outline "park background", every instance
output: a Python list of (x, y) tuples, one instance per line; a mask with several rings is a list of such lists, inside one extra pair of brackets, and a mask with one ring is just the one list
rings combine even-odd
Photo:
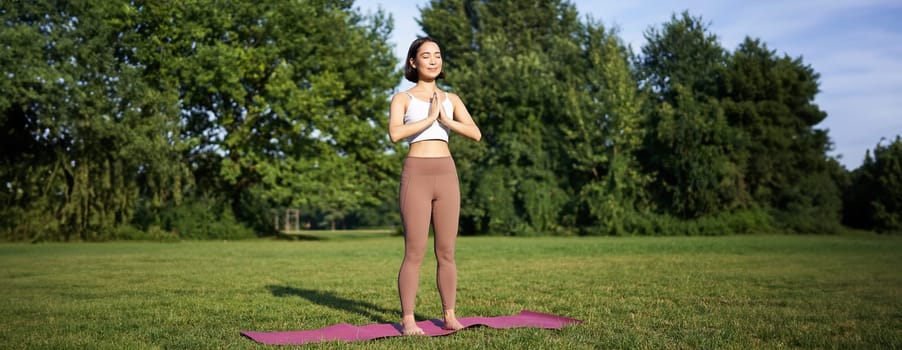
[[(426, 3), (416, 12), (422, 31), (442, 43), (447, 78), (442, 86), (461, 95), (484, 133), (482, 143), (451, 138), (464, 199), (457, 253), (459, 316), (507, 316), (525, 309), (577, 318), (585, 322), (556, 331), (536, 329), (470, 329), (442, 338), (394, 338), (355, 344), (329, 342), (304, 348), (431, 349), (596, 348), (902, 348), (902, 239), (902, 148), (901, 139), (876, 137), (863, 159), (839, 161), (824, 121), (832, 118), (817, 104), (821, 75), (794, 47), (769, 47), (767, 37), (752, 37), (725, 48), (708, 23), (722, 21), (675, 8), (668, 21), (648, 24), (645, 42), (625, 45), (617, 29), (582, 15), (578, 6), (566, 1), (439, 1)], [(0, 347), (51, 349), (232, 349), (263, 348), (238, 332), (315, 329), (346, 322), (355, 325), (396, 322), (399, 314), (395, 284), (404, 242), (398, 235), (397, 188), (406, 145), (388, 142), (388, 103), (402, 81), (390, 13), (361, 11), (353, 1), (162, 1), (5, 1), (0, 7), (0, 112)], [(425, 258), (416, 316), (422, 321), (441, 314), (431, 255)], [(304, 229), (285, 236), (285, 214), (289, 220)]]
[[(35, 1), (5, 3), (2, 12), (2, 145), (0, 239), (14, 241), (235, 239), (274, 235), (285, 228), (285, 213), (296, 213), (293, 229), (398, 228), (397, 187), (406, 144), (392, 144), (387, 137), (388, 103), (401, 81), (400, 59), (392, 42), (393, 20), (384, 10), (363, 11), (351, 1), (245, 2)], [(857, 229), (888, 233), (902, 231), (902, 140), (876, 138), (858, 168), (848, 170), (834, 154), (830, 131), (820, 126), (830, 116), (814, 102), (820, 91), (820, 74), (791, 48), (769, 48), (766, 38), (748, 37), (735, 47), (725, 48), (708, 24), (714, 20), (676, 9), (665, 23), (649, 23), (641, 45), (625, 45), (616, 29), (581, 13), (567, 1), (434, 1), (420, 7), (419, 29), (442, 43), (447, 78), (441, 85), (461, 96), (484, 133), (480, 144), (451, 138), (462, 189), (461, 235), (720, 235), (757, 232), (836, 233)]]

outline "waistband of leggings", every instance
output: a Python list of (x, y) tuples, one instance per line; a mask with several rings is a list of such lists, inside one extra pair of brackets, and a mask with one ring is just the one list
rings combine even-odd
[(413, 174), (434, 175), (452, 173), (456, 173), (456, 167), (452, 157), (448, 156), (449, 157), (407, 157), (404, 162), (403, 172), (407, 174)]

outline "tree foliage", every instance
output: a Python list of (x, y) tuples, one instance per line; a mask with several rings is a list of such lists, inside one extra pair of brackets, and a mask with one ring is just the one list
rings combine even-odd
[(60, 2), (36, 1), (4, 5), (2, 39), (6, 47), (0, 59), (6, 80), (0, 104), (4, 117), (3, 130), (13, 138), (4, 141), (2, 174), (5, 186), (2, 196), (5, 226), (13, 239), (104, 239), (115, 226), (130, 222), (139, 199), (148, 198), (157, 206), (167, 201), (178, 202), (183, 184), (190, 180), (179, 156), (182, 146), (178, 121), (177, 99), (168, 86), (160, 86), (145, 77), (145, 67), (131, 59), (129, 8), (116, 3), (83, 1)]
[(758, 40), (748, 38), (733, 52), (725, 51), (701, 19), (684, 12), (679, 16), (674, 15), (661, 29), (653, 28), (646, 33), (647, 43), (638, 59), (641, 83), (654, 97), (647, 108), (653, 133), (649, 135), (644, 153), (645, 166), (660, 179), (651, 190), (669, 212), (685, 218), (690, 218), (752, 208), (770, 208), (783, 225), (792, 230), (821, 232), (834, 230), (839, 224), (839, 189), (832, 174), (834, 161), (825, 154), (831, 149), (827, 131), (815, 128), (827, 115), (813, 102), (818, 90), (819, 75), (799, 58), (778, 55)]
[[(344, 223), (397, 224), (397, 184), (404, 147), (390, 142), (386, 134), (389, 97), (401, 75), (388, 43), (393, 21), (384, 12), (362, 16), (350, 0), (257, 1), (200, 0), (180, 2), (74, 0), (7, 2), (0, 7), (0, 89), (0, 206), (0, 233), (5, 240), (101, 240), (127, 237), (231, 239), (272, 232), (273, 209), (296, 207), (313, 228), (338, 228)], [(461, 233), (520, 234), (718, 234), (780, 229), (799, 232), (836, 232), (840, 218), (848, 225), (885, 232), (900, 232), (900, 141), (879, 145), (851, 175), (826, 153), (832, 148), (828, 132), (817, 127), (828, 116), (813, 102), (819, 91), (819, 74), (801, 59), (771, 50), (762, 40), (748, 38), (730, 52), (702, 19), (684, 11), (647, 30), (640, 52), (633, 53), (610, 27), (580, 15), (573, 3), (562, 0), (515, 1), (511, 0), (433, 0), (421, 9), (420, 26), (443, 47), (446, 75), (443, 87), (460, 95), (482, 131), (483, 143), (450, 141), (462, 183)]]
[(611, 234), (627, 234), (633, 229), (628, 226), (629, 218), (650, 209), (646, 188), (652, 179), (642, 172), (637, 155), (641, 149), (646, 130), (646, 124), (641, 110), (644, 96), (637, 89), (628, 62), (629, 52), (613, 32), (599, 24), (590, 22), (583, 34), (581, 45), (586, 66), (574, 73), (580, 80), (567, 91), (568, 104), (564, 106), (569, 109), (561, 125), (563, 149), (571, 166), (570, 183), (577, 195), (577, 212), (586, 217), (580, 221), (598, 228), (600, 232)]
[(863, 165), (852, 173), (852, 181), (845, 191), (844, 221), (851, 226), (886, 233), (902, 233), (902, 137), (896, 136), (895, 140), (884, 144), (883, 140), (875, 146), (872, 157), (870, 150), (866, 154)]
[(787, 55), (780, 56), (759, 41), (747, 38), (729, 57), (724, 80), (724, 107), (730, 123), (740, 131), (744, 140), (742, 146), (745, 159), (744, 178), (750, 195), (759, 203), (775, 209), (786, 216), (785, 222), (790, 226), (807, 221), (819, 223), (819, 231), (828, 230), (830, 225), (836, 226), (840, 221), (840, 193), (837, 185), (830, 175), (832, 165), (826, 154), (830, 149), (830, 142), (826, 130), (818, 129), (817, 125), (827, 116), (813, 101), (819, 89), (818, 84), (819, 75), (799, 58), (792, 58)]
[[(398, 78), (387, 42), (388, 28), (383, 15), (365, 18), (351, 11), (351, 1), (324, 1), (290, 2), (280, 1), (248, 2), (215, 1), (188, 3), (171, 15), (177, 22), (150, 34), (154, 41), (164, 42), (163, 50), (170, 56), (159, 64), (178, 77), (187, 138), (194, 145), (188, 157), (199, 162), (212, 162), (207, 173), (195, 173), (199, 177), (212, 177), (204, 183), (219, 185), (212, 190), (227, 194), (236, 212), (245, 212), (241, 206), (241, 196), (259, 196), (272, 206), (293, 206), (326, 213), (334, 219), (341, 219), (350, 211), (365, 205), (377, 205), (390, 191), (372, 191), (385, 188), (396, 166), (383, 153), (393, 147), (383, 135), (388, 122), (382, 116), (387, 108), (387, 95)], [(169, 5), (158, 3), (161, 12)]]
[(720, 88), (727, 56), (715, 35), (710, 33), (702, 19), (684, 12), (679, 16), (674, 15), (661, 29), (651, 27), (646, 33), (646, 43), (639, 58), (638, 72), (644, 88), (652, 96), (647, 107), (651, 132), (647, 136), (644, 158), (647, 171), (656, 175), (657, 180), (651, 190), (662, 205), (662, 211), (684, 218), (694, 218), (748, 206), (742, 170), (743, 156), (739, 149), (742, 139), (735, 128), (728, 123), (720, 98)]
[[(562, 91), (556, 78), (565, 75), (566, 66), (554, 64), (549, 53), (559, 48), (566, 49), (565, 43), (557, 41), (577, 32), (579, 23), (575, 19), (575, 9), (556, 1), (541, 1), (536, 6), (524, 7), (516, 1), (452, 1), (432, 1), (422, 12), (421, 22), (425, 32), (439, 41), (446, 52), (447, 85), (460, 93), (470, 110), (474, 111), (486, 145), (482, 152), (460, 152), (464, 154), (473, 153), (474, 158), (460, 160), (477, 164), (469, 173), (461, 171), (462, 187), (472, 191), (463, 194), (462, 211), (466, 226), (477, 231), (526, 234), (548, 230), (560, 219), (560, 211), (568, 195), (561, 189), (555, 170), (561, 168), (554, 156), (558, 152), (555, 131), (545, 126), (558, 122), (560, 115), (546, 97), (551, 91)], [(487, 184), (506, 187), (506, 193), (492, 193)]]
[[(471, 230), (520, 235), (538, 232), (569, 233), (574, 227), (599, 225), (611, 233), (623, 233), (617, 226), (622, 212), (635, 210), (634, 206), (641, 201), (644, 177), (638, 173), (633, 155), (643, 131), (639, 111), (640, 100), (628, 64), (628, 51), (615, 35), (598, 23), (580, 21), (574, 5), (561, 1), (538, 1), (527, 7), (516, 1), (451, 1), (431, 1), (422, 11), (421, 23), (426, 33), (438, 39), (447, 54), (448, 86), (459, 91), (474, 114), (483, 132), (484, 146), (463, 146), (464, 161), (475, 165), (461, 172), (463, 187), (471, 190), (464, 194), (462, 214)], [(479, 148), (467, 152), (466, 147)]]
[(377, 192), (397, 166), (383, 153), (392, 148), (384, 136), (387, 96), (398, 77), (387, 41), (390, 25), (382, 13), (366, 18), (351, 10), (351, 1), (239, 2), (209, 0), (176, 3), (81, 0), (69, 2), (43, 1), (4, 4), (2, 38), (8, 49), (2, 55), (6, 92), (0, 105), (4, 113), (3, 130), (16, 137), (4, 143), (4, 205), (4, 225), (14, 238), (69, 239), (72, 233), (83, 239), (104, 239), (117, 226), (131, 223), (136, 208), (156, 218), (164, 207), (177, 205), (183, 192), (227, 200), (238, 217), (248, 222), (253, 213), (241, 203), (265, 201), (266, 206), (305, 206), (327, 210), (337, 219), (361, 205), (378, 205), (388, 191)]

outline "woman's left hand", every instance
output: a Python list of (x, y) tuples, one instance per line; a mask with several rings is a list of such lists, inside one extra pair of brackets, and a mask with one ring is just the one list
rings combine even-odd
[(439, 108), (439, 112), (438, 119), (439, 123), (440, 123), (445, 126), (449, 126), (450, 127), (449, 123), (453, 121), (453, 119), (452, 118), (448, 116), (444, 106), (443, 106)]
[(448, 115), (448, 112), (445, 112), (445, 108), (444, 104), (440, 103), (439, 105), (440, 105), (438, 113), (438, 122), (445, 126), (446, 126), (450, 127), (449, 123), (454, 120), (451, 116)]

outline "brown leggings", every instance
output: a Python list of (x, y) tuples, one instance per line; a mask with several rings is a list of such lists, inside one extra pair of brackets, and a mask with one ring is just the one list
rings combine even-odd
[(434, 247), (437, 263), (437, 284), (444, 311), (455, 307), (457, 276), (454, 254), (460, 208), (459, 184), (455, 165), (452, 157), (430, 158), (407, 157), (404, 163), (401, 179), (399, 201), (405, 239), (405, 252), (398, 276), (398, 287), (403, 316), (413, 315), (418, 284), (420, 267), (423, 260), (427, 244), (430, 219), (432, 219), (434, 234)]

